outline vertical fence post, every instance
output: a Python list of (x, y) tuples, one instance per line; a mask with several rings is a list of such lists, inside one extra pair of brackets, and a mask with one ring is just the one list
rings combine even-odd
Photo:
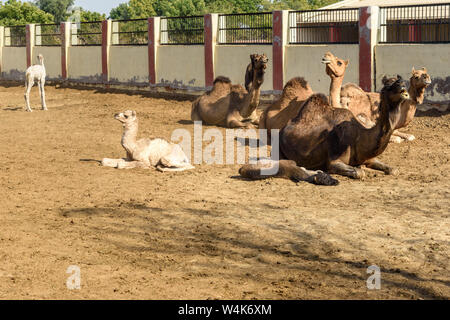
[(281, 11), (274, 11), (273, 14), (273, 88), (274, 92), (282, 92), (285, 80), (284, 77), (285, 52), (285, 48), (288, 42), (289, 36), (289, 10), (283, 10)]
[(2, 26), (0, 26), (0, 75), (2, 74), (3, 70), (3, 54), (4, 40), (4, 36), (5, 28)]
[(61, 70), (62, 80), (64, 81), (68, 79), (68, 55), (69, 47), (71, 43), (70, 39), (71, 37), (71, 22), (61, 22), (60, 26), (61, 40)]
[(375, 81), (376, 77), (375, 72), (375, 63), (374, 50), (377, 43), (379, 24), (379, 7), (375, 6), (368, 7), (363, 7), (359, 9), (359, 82), (362, 89), (368, 92), (375, 90)]
[(35, 24), (27, 24), (26, 27), (26, 48), (27, 64), (27, 68), (31, 66), (32, 64), (33, 58), (33, 53), (35, 37)]
[(149, 17), (148, 20), (148, 56), (149, 80), (150, 86), (154, 86), (157, 82), (156, 80), (157, 52), (160, 41), (160, 17)]
[(213, 85), (215, 75), (214, 72), (214, 66), (215, 58), (214, 60), (215, 52), (215, 48), (217, 44), (218, 20), (219, 17), (218, 14), (206, 14), (204, 17), (204, 49), (205, 71), (205, 85), (207, 89), (211, 88)]
[(102, 21), (102, 76), (103, 84), (108, 84), (109, 80), (109, 54), (110, 50), (111, 34), (111, 27), (112, 25), (111, 20), (106, 20)]

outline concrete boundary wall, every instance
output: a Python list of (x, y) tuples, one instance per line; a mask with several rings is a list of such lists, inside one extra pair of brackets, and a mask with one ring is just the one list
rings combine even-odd
[[(264, 53), (270, 58), (262, 90), (264, 95), (276, 95), (280, 93), (285, 83), (294, 77), (301, 76), (308, 81), (315, 92), (328, 93), (330, 80), (321, 61), (323, 54), (329, 51), (340, 58), (351, 60), (343, 83), (355, 83), (367, 91), (381, 90), (381, 79), (384, 74), (400, 74), (408, 78), (413, 66), (417, 68), (427, 67), (433, 81), (427, 93), (426, 100), (432, 103), (450, 103), (450, 78), (447, 70), (450, 54), (450, 44), (379, 44), (380, 34), (380, 11), (378, 6), (359, 8), (359, 44), (338, 44), (332, 39), (328, 45), (309, 45), (289, 44), (289, 11), (273, 11), (272, 44), (222, 45), (218, 43), (218, 14), (208, 14), (204, 16), (204, 45), (162, 45), (160, 39), (160, 17), (152, 17), (148, 19), (148, 45), (137, 46), (112, 44), (112, 20), (102, 21), (102, 44), (97, 46), (71, 46), (71, 22), (61, 23), (61, 33), (62, 45), (58, 47), (48, 47), (34, 46), (34, 25), (26, 25), (26, 47), (8, 47), (4, 45), (4, 28), (0, 25), (0, 58), (1, 78), (5, 80), (23, 80), (26, 67), (36, 62), (36, 55), (40, 53), (44, 54), (48, 80), (106, 86), (113, 85), (146, 87), (150, 90), (196, 94), (200, 94), (210, 89), (216, 76), (225, 76), (230, 78), (234, 84), (244, 84), (245, 70), (250, 61), (249, 56), (254, 53)], [(301, 28), (301, 23), (296, 26)]]
[(72, 81), (78, 82), (89, 83), (103, 83), (102, 72), (102, 46), (75, 46), (70, 48), (69, 47), (68, 61), (69, 59), (68, 70), (68, 79)]
[(42, 54), (44, 57), (44, 64), (46, 68), (47, 80), (57, 80), (62, 78), (61, 63), (61, 48), (52, 46), (46, 47), (48, 46), (38, 46), (40, 47), (35, 47), (33, 51), (34, 55), (31, 60), (32, 60), (32, 64), (38, 64), (37, 54)]
[(285, 59), (289, 62), (285, 66), (284, 75), (285, 73), (287, 81), (297, 76), (304, 77), (309, 83), (314, 92), (328, 94), (330, 86), (330, 78), (325, 71), (326, 68), (322, 61), (324, 54), (329, 51), (339, 58), (349, 60), (349, 65), (346, 70), (344, 83), (359, 83), (359, 45), (292, 45), (286, 47), (286, 52)]
[(384, 75), (393, 76), (398, 74), (408, 80), (411, 76), (411, 72), (414, 66), (417, 70), (425, 66), (432, 79), (432, 83), (427, 90), (425, 101), (432, 103), (450, 103), (450, 74), (448, 66), (450, 65), (450, 44), (422, 44), (400, 45), (389, 45), (377, 45), (375, 49), (376, 58), (376, 89), (381, 90), (381, 81)]
[(149, 80), (148, 69), (148, 46), (114, 46), (110, 48), (110, 59), (109, 80), (111, 84), (117, 83), (124, 84), (147, 85)]
[(165, 86), (173, 88), (177, 88), (191, 90), (203, 90), (205, 87), (205, 71), (204, 48), (202, 45), (164, 45), (159, 47), (156, 60), (156, 86)]
[(27, 47), (3, 47), (2, 50), (2, 72), (1, 77), (6, 80), (25, 80), (25, 72), (27, 68)]
[(215, 65), (214, 72), (216, 76), (225, 76), (231, 79), (232, 83), (244, 85), (246, 68), (251, 63), (250, 55), (256, 53), (261, 54), (265, 53), (269, 60), (268, 67), (266, 70), (265, 79), (261, 91), (270, 93), (273, 89), (273, 63), (272, 46), (268, 45), (239, 46), (221, 45), (216, 47), (215, 58)]

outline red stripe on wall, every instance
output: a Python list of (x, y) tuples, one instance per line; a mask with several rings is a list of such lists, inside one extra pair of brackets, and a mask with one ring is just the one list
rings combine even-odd
[(359, 83), (361, 88), (365, 91), (370, 92), (372, 89), (372, 65), (371, 63), (372, 59), (371, 34), (371, 30), (367, 26), (367, 22), (370, 16), (367, 6), (359, 9)]
[(274, 90), (279, 91), (283, 91), (283, 72), (284, 74), (283, 59), (283, 15), (282, 11), (274, 11), (273, 14), (273, 84)]
[(205, 30), (204, 33), (205, 41), (204, 45), (205, 55), (205, 82), (207, 88), (213, 86), (214, 78), (214, 72), (213, 49), (213, 37), (212, 22), (212, 18), (211, 14), (206, 14), (204, 17), (204, 26)]
[(64, 80), (67, 79), (67, 65), (66, 58), (67, 60), (66, 53), (66, 44), (69, 39), (66, 39), (66, 25), (65, 23), (61, 23), (60, 26), (61, 38), (62, 42), (61, 53), (61, 69), (62, 77)]
[(102, 77), (103, 83), (107, 83), (108, 81), (108, 45), (107, 47), (108, 41), (108, 21), (106, 20), (102, 22)]
[(32, 64), (32, 57), (31, 38), (31, 25), (26, 25), (26, 46), (27, 64), (27, 68), (31, 66)]
[(148, 60), (149, 76), (149, 82), (152, 86), (156, 84), (156, 74), (155, 57), (156, 53), (155, 48), (156, 44), (155, 43), (155, 32), (154, 17), (153, 19), (152, 17), (148, 19), (148, 56), (149, 62)]

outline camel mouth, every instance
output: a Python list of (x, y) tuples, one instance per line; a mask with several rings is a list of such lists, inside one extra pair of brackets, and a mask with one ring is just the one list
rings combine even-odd
[(332, 62), (333, 61), (323, 58), (322, 61), (323, 64), (331, 64)]
[(402, 92), (401, 95), (402, 98), (405, 99), (409, 99), (410, 97), (409, 93), (407, 92)]
[(425, 84), (428, 85), (432, 84), (432, 81), (431, 80), (427, 80), (426, 79)]

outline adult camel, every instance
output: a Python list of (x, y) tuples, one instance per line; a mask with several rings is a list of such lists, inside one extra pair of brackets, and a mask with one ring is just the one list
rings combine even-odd
[[(287, 123), (297, 115), (304, 102), (314, 93), (307, 81), (301, 77), (297, 77), (290, 80), (284, 87), (281, 97), (264, 111), (261, 115), (259, 123), (259, 129), (267, 129), (267, 134), (270, 138), (270, 130), (279, 129), (281, 130)], [(349, 62), (335, 57), (332, 53), (327, 52), (322, 59), (322, 63), (326, 64), (326, 68), (327, 74), (331, 77), (330, 98), (334, 104), (335, 103), (334, 98), (340, 91), (345, 72)]]
[[(296, 117), (289, 122), (280, 132), (280, 149), (282, 157), (291, 161), (282, 161), (278, 162), (280, 169), (275, 176), (291, 178), (289, 173), (301, 170), (303, 174), (295, 176), (297, 180), (311, 181), (313, 177), (322, 172), (312, 170), (324, 170), (331, 174), (337, 174), (357, 179), (365, 177), (364, 171), (358, 167), (363, 165), (372, 169), (382, 171), (386, 174), (393, 174), (397, 171), (376, 159), (387, 148), (390, 138), (401, 118), (400, 105), (410, 97), (405, 82), (400, 76), (393, 78), (383, 78), (383, 88), (381, 92), (380, 114), (374, 127), (368, 128), (361, 124), (348, 109), (340, 108), (333, 108), (330, 104), (328, 98), (322, 94), (314, 94), (306, 101)], [(261, 179), (270, 177), (262, 174), (263, 165), (246, 165), (240, 169), (240, 174), (244, 177), (252, 179)]]
[(253, 77), (248, 91), (240, 85), (233, 85), (229, 79), (221, 76), (215, 79), (213, 88), (210, 92), (206, 93), (193, 102), (191, 116), (191, 121), (204, 121), (206, 124), (224, 126), (228, 128), (249, 128), (258, 122), (256, 111), (259, 104), (260, 94), (260, 89), (264, 81), (264, 76), (267, 68), (268, 58), (264, 55), (255, 54), (251, 56), (251, 70), (246, 69), (246, 74), (251, 73)]

